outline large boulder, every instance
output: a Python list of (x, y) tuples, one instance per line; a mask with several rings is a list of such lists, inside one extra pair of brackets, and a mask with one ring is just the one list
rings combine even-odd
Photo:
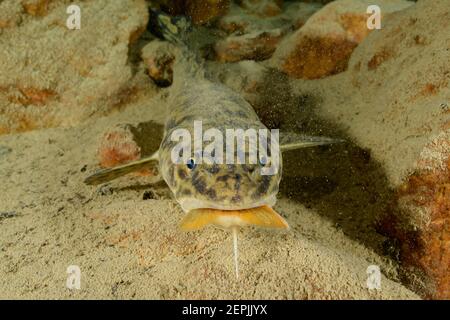
[[(281, 40), (294, 29), (297, 29), (306, 23), (309, 17), (321, 7), (319, 5), (300, 3), (291, 3), (283, 5), (278, 1), (256, 1), (243, 1), (240, 6), (236, 4), (232, 4), (228, 13), (218, 21), (218, 27), (229, 35), (222, 39), (218, 40), (214, 46), (214, 55), (216, 60), (220, 62), (235, 62), (245, 60), (264, 60), (270, 58)], [(267, 6), (277, 8), (277, 12), (272, 14), (262, 13), (268, 11)]]
[(166, 41), (157, 40), (155, 39), (142, 48), (141, 57), (147, 69), (148, 74), (153, 81), (158, 85), (162, 87), (166, 87), (171, 85), (173, 81), (173, 65), (175, 61), (174, 45)]
[(101, 115), (117, 108), (136, 94), (136, 85), (133, 69), (129, 62), (130, 46), (145, 29), (149, 17), (145, 0), (108, 1), (102, 0), (79, 3), (81, 10), (81, 30), (69, 30), (66, 26), (66, 21), (69, 16), (66, 12), (68, 4), (64, 1), (36, 1), (28, 0), (22, 2), (8, 1), (0, 3), (0, 50), (2, 54), (0, 61), (0, 133), (8, 133), (61, 125), (72, 125), (95, 115)]
[(280, 29), (276, 29), (268, 31), (261, 31), (247, 34), (240, 36), (231, 36), (217, 42), (214, 47), (215, 57), (218, 62), (235, 62), (243, 60), (263, 60), (269, 58), (275, 50), (277, 45), (283, 36), (284, 35), (284, 31)]
[(274, 66), (291, 76), (297, 78), (316, 79), (342, 72), (347, 69), (348, 62), (353, 51), (371, 31), (367, 26), (367, 20), (370, 15), (366, 13), (369, 5), (378, 5), (381, 9), (382, 20), (390, 14), (411, 6), (413, 2), (402, 0), (337, 0), (325, 6), (311, 17), (306, 24), (289, 37), (287, 37), (274, 53), (273, 62)]
[(422, 1), (388, 19), (382, 30), (370, 34), (364, 42), (360, 44), (351, 57), (348, 71), (336, 77), (321, 80), (319, 84), (328, 90), (320, 109), (321, 115), (331, 119), (347, 130), (356, 143), (370, 151), (372, 157), (383, 169), (390, 187), (394, 192), (392, 202), (379, 218), (379, 231), (398, 240), (405, 282), (425, 297), (450, 299), (450, 198), (449, 193), (450, 177), (449, 172), (450, 144), (450, 71), (448, 61), (448, 51), (444, 48), (449, 42), (450, 26), (448, 1), (439, 0), (432, 3)]
[(185, 7), (186, 5), (186, 14), (191, 17), (193, 23), (199, 25), (208, 23), (225, 14), (229, 8), (230, 2), (229, 0), (186, 0)]
[(248, 13), (262, 17), (270, 17), (275, 16), (281, 13), (283, 5), (283, 0), (240, 0), (240, 4)]

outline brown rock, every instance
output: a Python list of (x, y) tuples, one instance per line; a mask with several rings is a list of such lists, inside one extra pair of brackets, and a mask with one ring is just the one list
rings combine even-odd
[(143, 61), (147, 68), (149, 76), (154, 80), (157, 85), (164, 87), (171, 86), (173, 79), (173, 65), (175, 58), (174, 54), (173, 45), (165, 41), (154, 40), (145, 46), (142, 50), (141, 56)]
[(56, 92), (44, 88), (44, 89), (29, 87), (13, 87), (1, 88), (0, 86), (0, 93), (6, 96), (9, 102), (13, 103), (17, 103), (23, 105), (23, 106), (36, 105), (40, 106), (44, 105), (53, 99), (57, 99)]
[(303, 0), (303, 2), (308, 3), (317, 3), (326, 4), (330, 2), (334, 1), (336, 0)]
[(408, 272), (405, 277), (408, 282), (408, 273), (419, 274), (420, 281), (413, 284), (428, 298), (445, 299), (450, 298), (450, 130), (434, 138), (424, 149), (418, 162), (415, 172), (407, 177), (404, 183), (397, 188), (396, 199), (391, 212), (382, 219), (380, 225), (382, 230), (389, 235), (401, 240), (401, 258), (406, 267)]
[[(80, 30), (68, 30), (65, 24), (65, 10), (68, 4), (63, 1), (51, 1), (28, 0), (0, 2), (0, 27), (8, 27), (7, 32), (0, 32), (0, 50), (2, 54), (0, 61), (0, 133), (8, 133), (64, 125), (73, 125), (89, 118), (104, 115), (129, 101), (126, 94), (135, 92), (133, 88), (149, 86), (148, 79), (140, 76), (145, 71), (132, 72), (133, 67), (129, 61), (130, 43), (136, 40), (149, 21), (146, 0), (129, 0), (116, 2), (101, 0), (83, 3), (82, 10), (82, 24)], [(30, 19), (29, 14), (45, 16)]]
[(22, 5), (26, 13), (31, 15), (34, 16), (45, 16), (48, 12), (48, 8), (50, 1), (51, 0), (22, 0)]
[(321, 78), (330, 75), (336, 74), (346, 70), (348, 64), (348, 60), (357, 43), (348, 40), (344, 36), (337, 36), (319, 37), (314, 37), (304, 36), (299, 43), (294, 52), (287, 56), (282, 66), (282, 70), (291, 76), (301, 78), (312, 79)]
[(117, 125), (116, 127), (104, 134), (99, 146), (98, 152), (99, 162), (102, 167), (112, 167), (132, 161), (137, 160), (141, 157), (141, 149), (136, 142), (130, 126), (126, 124), (124, 125)]
[(193, 23), (199, 25), (204, 24), (210, 22), (220, 16), (224, 15), (227, 11), (230, 4), (230, 0), (186, 0), (186, 14), (191, 17)]
[(219, 28), (229, 34), (236, 32), (238, 32), (242, 34), (251, 30), (250, 28), (255, 24), (255, 18), (249, 15), (239, 6), (233, 3), (231, 3), (230, 7), (226, 15), (225, 15), (219, 19), (217, 24)]
[(186, 0), (154, 0), (153, 2), (152, 0), (152, 5), (169, 14), (174, 16), (179, 15), (184, 15), (186, 11)]
[(190, 16), (194, 24), (200, 25), (205, 24), (216, 19), (216, 18), (225, 14), (230, 6), (230, 0), (157, 0), (152, 2), (152, 6), (160, 9), (165, 12), (175, 16), (180, 15), (185, 15)]
[(378, 52), (368, 61), (367, 66), (369, 70), (374, 70), (384, 62), (390, 58), (391, 58), (392, 54), (388, 49), (384, 48)]
[(0, 3), (0, 29), (5, 28), (15, 27), (21, 21), (22, 17), (22, 13), (23, 9), (21, 4), (17, 1), (3, 1), (1, 2)]
[(368, 5), (378, 4), (382, 9), (383, 19), (391, 13), (409, 7), (413, 2), (402, 0), (389, 1), (383, 0), (373, 1), (337, 0), (325, 6), (311, 17), (304, 26), (283, 42), (274, 54), (274, 63), (277, 67), (291, 76), (298, 78), (315, 79), (339, 73), (347, 69), (348, 62), (354, 49), (371, 32), (367, 27), (366, 22), (369, 16), (366, 12)]
[(231, 36), (216, 43), (214, 49), (217, 60), (221, 62), (234, 62), (244, 60), (264, 60), (269, 58), (275, 50), (277, 45), (283, 36), (284, 32), (281, 29), (271, 30), (271, 31), (246, 34), (241, 36)]
[(322, 6), (316, 3), (295, 2), (285, 3), (284, 7), (285, 9), (282, 15), (286, 16), (292, 23), (292, 29), (295, 30), (301, 28), (314, 13), (321, 9)]
[(272, 17), (278, 15), (282, 12), (283, 0), (241, 0), (240, 4), (249, 14), (253, 14), (262, 17)]
[[(431, 8), (427, 2), (420, 1), (403, 11), (389, 17), (387, 22), (381, 30), (372, 33), (353, 52), (346, 72), (325, 81), (307, 81), (313, 85), (321, 82), (337, 94), (328, 93), (320, 107), (320, 115), (331, 115), (332, 121), (347, 129), (349, 134), (362, 148), (369, 149), (374, 160), (379, 163), (390, 190), (394, 190), (392, 202), (380, 209), (380, 231), (396, 240), (399, 245), (403, 279), (413, 290), (427, 298), (450, 298), (449, 287), (449, 198), (448, 194), (449, 174), (450, 140), (448, 102), (450, 94), (450, 71), (448, 63), (448, 53), (441, 48), (448, 38), (448, 33), (441, 31), (450, 29), (448, 14), (448, 1), (436, 0)], [(417, 42), (417, 35), (426, 40)]]
[[(107, 131), (101, 139), (98, 150), (98, 156), (100, 165), (106, 168), (113, 167), (137, 160), (141, 158), (152, 154), (159, 148), (159, 140), (149, 141), (148, 136), (160, 137), (162, 130), (162, 126), (153, 121), (140, 123), (135, 125), (129, 124), (119, 124)], [(157, 175), (158, 173), (152, 169), (145, 169), (138, 172), (141, 175)]]
[(316, 4), (309, 4), (301, 2), (288, 2), (283, 7), (283, 11), (278, 15), (267, 17), (261, 17), (247, 10), (236, 4), (232, 3), (227, 14), (218, 20), (218, 27), (229, 34), (236, 32), (240, 34), (260, 32), (265, 30), (284, 29), (282, 30), (297, 29), (304, 25), (311, 15), (315, 13), (321, 6)]

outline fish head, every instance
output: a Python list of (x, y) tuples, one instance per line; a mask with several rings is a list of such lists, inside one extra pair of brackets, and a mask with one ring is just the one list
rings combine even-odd
[(264, 166), (260, 164), (196, 164), (192, 170), (192, 165), (189, 164), (184, 166), (177, 164), (176, 173), (176, 188), (174, 192), (175, 197), (185, 212), (186, 211), (202, 208), (211, 208), (225, 210), (241, 210), (266, 205), (271, 207), (275, 204), (279, 186), (281, 175), (278, 173), (271, 175), (264, 175), (260, 173)]
[(277, 149), (277, 154), (272, 155), (269, 153), (265, 160), (249, 161), (249, 157), (245, 157), (243, 163), (217, 163), (209, 161), (199, 161), (198, 155), (190, 157), (185, 163), (175, 163), (168, 155), (168, 149), (160, 160), (161, 173), (173, 193), (175, 198), (185, 212), (197, 209), (210, 208), (224, 210), (241, 210), (263, 206), (271, 207), (275, 204), (282, 172), (281, 159), (281, 154)]

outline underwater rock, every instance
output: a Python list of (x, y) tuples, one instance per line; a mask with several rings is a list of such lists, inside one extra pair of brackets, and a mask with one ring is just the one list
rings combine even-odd
[(140, 159), (141, 155), (141, 148), (139, 147), (131, 130), (131, 125), (127, 124), (119, 124), (104, 134), (101, 140), (98, 150), (98, 156), (100, 165), (107, 168), (112, 167), (132, 161)]
[(207, 23), (212, 22), (217, 18), (226, 14), (230, 5), (230, 0), (157, 0), (151, 2), (152, 7), (157, 8), (173, 16), (184, 15), (189, 16), (194, 24), (199, 25), (207, 24)]
[(205, 24), (212, 21), (220, 16), (226, 14), (230, 4), (230, 0), (186, 0), (186, 14), (191, 17), (193, 23), (197, 25)]
[(284, 34), (284, 30), (279, 29), (257, 32), (247, 34), (240, 36), (230, 36), (223, 40), (218, 41), (214, 46), (215, 56), (216, 60), (222, 62), (234, 62), (244, 60), (264, 60), (270, 58)]
[[(265, 75), (268, 71), (266, 67), (263, 66), (259, 63), (252, 60), (246, 60), (231, 64), (220, 64), (214, 67), (214, 71), (225, 85), (240, 93), (250, 104), (254, 105), (258, 100), (261, 95), (259, 90), (261, 90)], [(210, 66), (212, 70), (214, 66)]]
[(15, 97), (11, 97), (11, 102), (16, 102), (24, 106), (35, 105), (42, 106), (48, 103), (56, 94), (54, 91), (46, 89), (32, 88), (21, 88), (19, 87), (17, 88), (21, 95)]
[(218, 21), (218, 27), (230, 35), (226, 38), (218, 41), (214, 46), (215, 57), (217, 61), (224, 62), (233, 62), (250, 59), (251, 60), (264, 60), (270, 58), (280, 42), (287, 33), (298, 28), (304, 24), (320, 7), (319, 5), (301, 3), (289, 3), (284, 6), (284, 10), (277, 15), (263, 18), (248, 10), (241, 7), (261, 4), (266, 2), (251, 1), (241, 2), (241, 6), (234, 4), (231, 5), (229, 12)]
[[(17, 8), (8, 1), (0, 4), (0, 18), (0, 27), (8, 27), (0, 36), (0, 50), (2, 54), (0, 61), (0, 134), (5, 133), (28, 131), (33, 129), (75, 124), (92, 117), (106, 114), (128, 100), (127, 93), (132, 95), (135, 75), (128, 61), (130, 43), (138, 38), (148, 22), (148, 12), (145, 0), (110, 1), (100, 0), (82, 4), (83, 19), (80, 30), (70, 30), (66, 27), (67, 5), (65, 1), (52, 1), (44, 17), (30, 19), (22, 8), (19, 17), (15, 16)], [(39, 5), (45, 5), (45, 1), (26, 1), (32, 13), (40, 14), (43, 10)]]
[(184, 15), (185, 13), (186, 0), (154, 0), (151, 2), (151, 6), (159, 9), (171, 15), (175, 16), (180, 15)]
[(147, 68), (149, 76), (153, 79), (156, 84), (162, 87), (166, 87), (171, 85), (173, 80), (173, 64), (175, 59), (174, 50), (174, 46), (167, 41), (153, 40), (142, 49), (141, 57), (143, 61)]
[(48, 12), (48, 8), (50, 1), (51, 0), (23, 0), (22, 3), (23, 8), (27, 14), (29, 14), (33, 16), (45, 16)]
[(240, 0), (240, 6), (246, 10), (249, 14), (253, 14), (262, 17), (272, 17), (277, 15), (281, 13), (283, 5), (283, 0)]
[(314, 3), (327, 4), (327, 3), (335, 1), (336, 0), (303, 0), (303, 2), (308, 3)]
[(366, 12), (368, 5), (380, 5), (383, 20), (390, 13), (404, 9), (413, 4), (411, 1), (399, 0), (390, 1), (382, 0), (373, 1), (369, 0), (360, 1), (350, 0), (337, 0), (325, 6), (311, 17), (303, 27), (282, 42), (273, 57), (273, 62), (277, 67), (291, 76), (297, 78), (316, 79), (342, 72), (347, 69), (349, 59), (353, 51), (369, 33), (366, 22), (369, 16)]
[[(152, 121), (133, 124), (126, 123), (116, 125), (104, 133), (100, 141), (97, 153), (100, 165), (105, 168), (108, 168), (134, 161), (151, 154), (158, 150), (160, 141), (161, 140), (155, 139), (162, 136), (162, 125)], [(148, 169), (144, 169), (138, 172), (141, 175), (153, 175), (156, 173)], [(155, 137), (154, 140), (148, 138), (149, 136)]]
[(19, 2), (9, 1), (2, 1), (4, 2), (0, 2), (0, 29), (4, 28), (8, 28), (17, 26), (19, 22), (20, 22), (22, 17), (21, 17), (23, 9), (20, 3)]
[(419, 285), (427, 297), (438, 299), (450, 299), (450, 293), (450, 161), (450, 129), (434, 138), (422, 151), (414, 172), (406, 178), (404, 183), (397, 188), (396, 195), (390, 214), (385, 216), (380, 223), (380, 229), (401, 241), (401, 258), (408, 271), (413, 274), (418, 273), (422, 275), (415, 285)]
[(248, 15), (246, 13), (241, 7), (233, 3), (231, 3), (230, 7), (226, 15), (225, 15), (218, 20), (217, 25), (219, 28), (229, 34), (237, 32), (241, 33), (249, 32), (249, 26), (253, 25), (256, 18)]
[(312, 15), (323, 7), (319, 4), (315, 3), (297, 2), (289, 2), (284, 5), (284, 11), (281, 16), (283, 19), (283, 16), (291, 22), (291, 29), (296, 30), (303, 26)]
[(301, 2), (288, 2), (283, 7), (283, 11), (278, 15), (271, 17), (260, 17), (247, 11), (237, 4), (232, 3), (227, 14), (219, 19), (217, 24), (219, 28), (229, 34), (236, 33), (240, 35), (247, 33), (260, 32), (266, 30), (271, 30), (280, 28), (284, 30), (294, 30), (305, 24), (311, 15), (312, 15), (322, 7), (317, 4), (312, 4)]
[(448, 173), (450, 114), (448, 106), (450, 94), (450, 69), (445, 44), (448, 40), (450, 24), (448, 17), (448, 1), (436, 0), (431, 7), (426, 1), (421, 1), (399, 13), (392, 16), (381, 30), (372, 33), (353, 51), (347, 72), (338, 75), (333, 83), (339, 82), (343, 86), (334, 89), (339, 97), (328, 96), (329, 102), (321, 105), (321, 115), (325, 116), (341, 126), (345, 127), (358, 145), (371, 151), (372, 158), (381, 166), (389, 186), (395, 192), (393, 202), (380, 219), (379, 231), (398, 240), (401, 260), (404, 272), (403, 279), (415, 291), (427, 298), (450, 298), (449, 237), (449, 177)]

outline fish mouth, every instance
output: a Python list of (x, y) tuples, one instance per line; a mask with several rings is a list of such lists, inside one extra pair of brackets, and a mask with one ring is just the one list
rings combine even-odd
[(232, 210), (226, 210), (214, 208), (199, 208), (190, 210), (181, 222), (181, 228), (186, 231), (192, 231), (201, 229), (209, 225), (213, 225), (217, 227), (228, 229), (239, 227), (252, 226), (261, 228), (280, 229), (289, 229), (289, 226), (285, 219), (269, 206), (265, 205), (246, 209)]
[(200, 209), (213, 209), (225, 211), (237, 211), (250, 209), (264, 206), (273, 207), (276, 202), (276, 195), (271, 195), (267, 197), (258, 201), (254, 201), (249, 204), (223, 204), (211, 201), (206, 201), (193, 198), (185, 198), (177, 199), (177, 201), (185, 212), (188, 213), (193, 210)]

